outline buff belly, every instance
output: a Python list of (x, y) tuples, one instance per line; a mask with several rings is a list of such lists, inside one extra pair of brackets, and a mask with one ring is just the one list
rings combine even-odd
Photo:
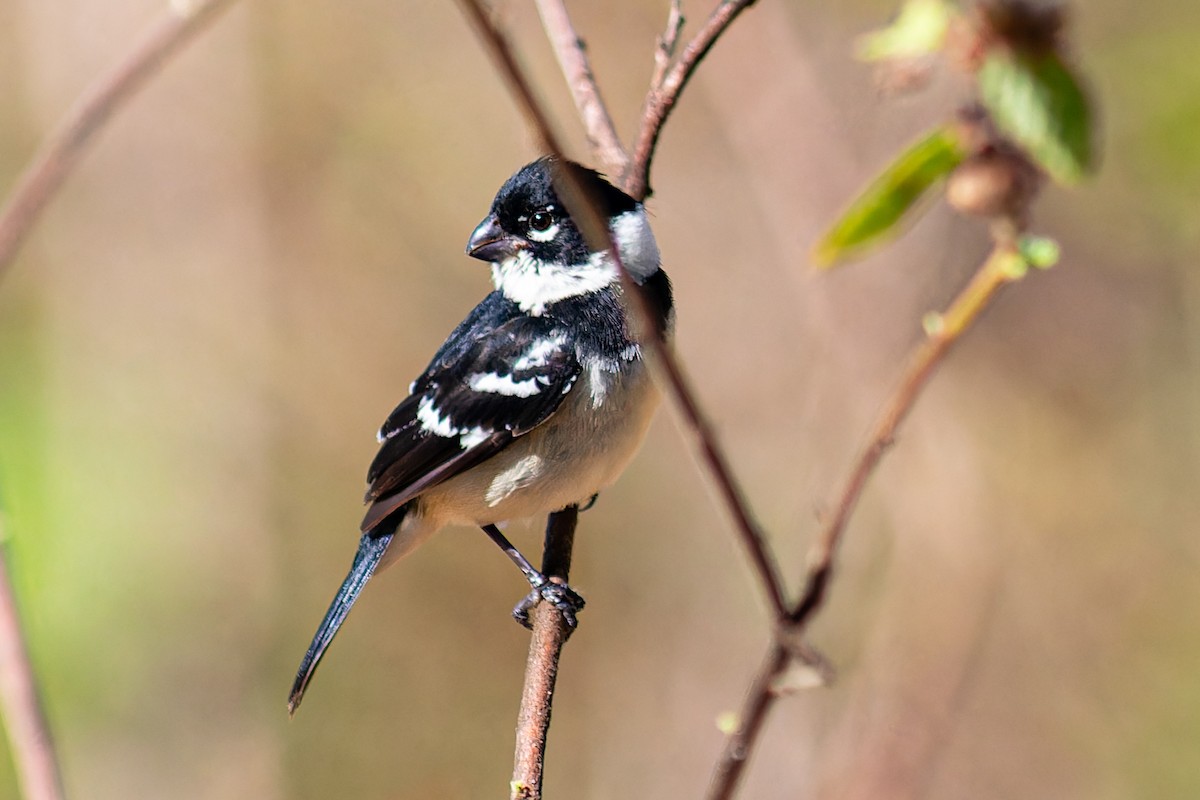
[(622, 375), (598, 369), (585, 370), (557, 412), (547, 422), (518, 439), (488, 461), (425, 492), (414, 501), (383, 562), (389, 564), (414, 549), (437, 529), (452, 524), (476, 526), (544, 514), (584, 501), (613, 484), (637, 452), (660, 400), (643, 361), (637, 361)]

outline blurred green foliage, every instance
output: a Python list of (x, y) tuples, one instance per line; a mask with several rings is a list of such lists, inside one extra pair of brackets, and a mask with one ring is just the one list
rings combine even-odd
[(1090, 105), (1078, 78), (1056, 53), (1022, 54), (993, 53), (987, 57), (978, 74), (981, 97), (1001, 131), (1023, 146), (1037, 164), (1056, 180), (1065, 184), (1077, 183), (1091, 170), (1093, 132)]
[(817, 244), (813, 253), (814, 262), (819, 266), (828, 268), (843, 260), (858, 255), (896, 232), (897, 225), (929, 189), (943, 179), (962, 161), (963, 153), (957, 134), (951, 126), (936, 129), (903, 151), (858, 195)]
[(863, 35), (857, 40), (855, 50), (857, 57), (865, 61), (878, 61), (901, 58), (914, 58), (939, 52), (943, 44), (953, 11), (953, 6), (945, 0), (905, 0), (893, 23), (886, 27)]

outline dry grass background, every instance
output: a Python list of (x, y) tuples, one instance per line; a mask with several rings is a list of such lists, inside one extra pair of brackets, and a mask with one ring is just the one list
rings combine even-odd
[[(450, 530), (372, 584), (293, 723), (283, 705), (295, 665), (352, 555), (373, 431), (449, 329), (487, 289), (487, 271), (461, 250), (503, 178), (534, 155), (503, 87), (452, 4), (293, 4), (243, 2), (169, 67), (111, 127), (44, 219), (0, 293), (0, 478), (25, 614), (73, 796), (93, 798), (475, 798), (504, 792), (526, 640), (506, 614), (524, 585), (479, 532)], [(799, 694), (778, 708), (749, 774), (742, 797), (1188, 797), (1200, 790), (1199, 616), (1200, 284), (1195, 274), (1200, 73), (1191, 54), (1200, 12), (1182, 0), (1104, 1), (1076, 7), (1076, 43), (1105, 115), (1105, 170), (1091, 185), (1042, 198), (1035, 227), (1063, 242), (1064, 262), (1011, 288), (940, 373), (866, 494), (814, 640), (840, 670), (834, 687)], [(679, 349), (793, 581), (815, 521), (920, 330), (921, 313), (943, 305), (988, 249), (984, 232), (937, 207), (887, 252), (835, 274), (815, 275), (805, 257), (818, 232), (864, 178), (953, 104), (960, 88), (943, 76), (919, 96), (884, 100), (848, 53), (853, 35), (886, 19), (893, 2), (808, 3), (763, 0), (717, 46), (667, 128), (654, 175), (656, 231), (679, 297)], [(767, 635), (764, 612), (740, 550), (668, 413), (662, 415), (635, 466), (582, 520), (573, 578), (590, 603), (564, 658), (546, 788), (558, 797), (700, 797), (721, 743), (715, 717), (736, 706)], [(12, 0), (0, 6), (0, 172), (7, 185), (38, 138), (93, 74), (123, 53), (159, 3)], [(622, 133), (633, 129), (666, 3), (575, 4), (573, 8)], [(511, 1), (503, 13), (578, 154), (582, 136), (531, 7)], [(518, 523), (513, 538), (535, 550), (541, 526)], [(0, 797), (16, 796), (10, 765), (0, 762)]]

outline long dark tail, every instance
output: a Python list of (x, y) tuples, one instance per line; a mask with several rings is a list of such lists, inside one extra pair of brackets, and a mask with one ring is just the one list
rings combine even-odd
[(374, 529), (363, 534), (351, 568), (325, 615), (301, 663), (288, 699), (289, 716), (294, 715), (322, 657), (361, 592), (373, 574), (405, 514), (401, 511)]

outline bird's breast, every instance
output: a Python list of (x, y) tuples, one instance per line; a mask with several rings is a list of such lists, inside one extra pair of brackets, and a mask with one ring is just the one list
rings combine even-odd
[(612, 484), (632, 459), (643, 440), (658, 403), (658, 395), (643, 361), (591, 359), (582, 364), (583, 372), (557, 412), (538, 428), (520, 437), (493, 458), (424, 493), (419, 500), (420, 513), (441, 523), (478, 525), (548, 513), (585, 500)]

